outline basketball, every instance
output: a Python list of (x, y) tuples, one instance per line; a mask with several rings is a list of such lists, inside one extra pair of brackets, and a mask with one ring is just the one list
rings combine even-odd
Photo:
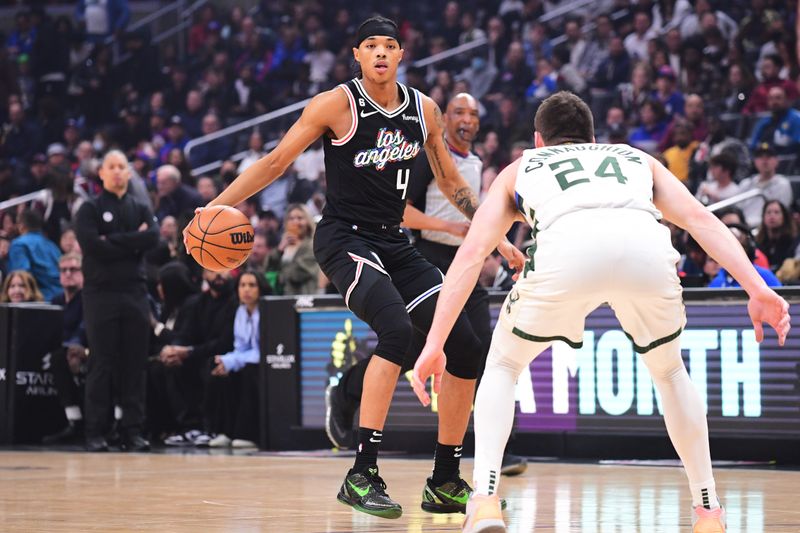
[(213, 206), (204, 209), (192, 219), (188, 227), (187, 244), (187, 250), (191, 255), (203, 268), (214, 271), (223, 271), (233, 269), (244, 263), (252, 250), (254, 238), (254, 229), (245, 215), (237, 209), (229, 206)]

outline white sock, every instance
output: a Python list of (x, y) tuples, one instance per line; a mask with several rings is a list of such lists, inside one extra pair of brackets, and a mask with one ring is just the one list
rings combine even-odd
[(473, 477), (475, 492), (481, 495), (490, 495), (495, 494), (499, 483), (503, 452), (513, 424), (515, 395), (514, 390), (518, 372), (505, 367), (491, 366), (487, 363), (476, 397), (474, 417), (474, 429), (476, 442), (474, 472)]
[(115, 406), (114, 409), (114, 416), (115, 420), (121, 420), (123, 416), (123, 411), (121, 407), (119, 406)]
[(690, 489), (692, 497), (692, 503), (693, 507), (701, 506), (707, 509), (714, 509), (720, 506), (715, 489), (715, 483), (713, 477), (707, 480), (699, 483), (690, 483)]
[(708, 429), (704, 406), (698, 392), (692, 383), (681, 357), (679, 340), (676, 339), (643, 355), (643, 359), (649, 370), (655, 386), (661, 395), (666, 427), (672, 443), (682, 461), (690, 486), (694, 506), (702, 506), (712, 509), (719, 507), (712, 471), (708, 435)]
[(496, 327), (494, 333), (485, 369), (476, 397), (474, 417), (475, 447), (475, 458), (473, 478), (475, 493), (481, 495), (491, 495), (497, 492), (503, 455), (513, 424), (515, 409), (515, 385), (521, 370), (527, 371), (528, 364), (539, 354), (550, 345), (546, 343), (535, 343), (522, 339), (500, 327)]
[(65, 407), (65, 414), (68, 421), (73, 422), (77, 421), (82, 420), (82, 414), (81, 410), (79, 406), (73, 405)]

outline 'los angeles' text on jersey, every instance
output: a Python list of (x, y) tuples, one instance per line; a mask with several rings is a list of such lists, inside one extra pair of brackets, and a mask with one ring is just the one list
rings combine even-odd
[(397, 83), (401, 104), (393, 110), (386, 110), (371, 98), (358, 78), (337, 87), (347, 95), (350, 110), (351, 126), (345, 135), (337, 139), (326, 136), (323, 140), (327, 187), (326, 205), (322, 215), (341, 219), (357, 225), (399, 225), (402, 219), (413, 160), (420, 154), (427, 135), (421, 96), (415, 89)]
[(381, 128), (378, 132), (374, 148), (358, 151), (355, 156), (353, 163), (356, 168), (368, 167), (374, 165), (377, 170), (383, 170), (388, 162), (396, 162), (410, 160), (414, 159), (418, 154), (421, 148), (419, 141), (409, 142), (403, 134), (401, 130), (387, 131), (387, 128)]

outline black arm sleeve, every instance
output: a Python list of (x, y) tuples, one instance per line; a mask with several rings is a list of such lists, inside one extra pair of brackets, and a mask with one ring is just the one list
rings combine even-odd
[(425, 149), (415, 158), (414, 165), (412, 169), (410, 182), (408, 188), (407, 198), (408, 202), (418, 209), (424, 212), (425, 208), (425, 201), (426, 193), (430, 183), (434, 181), (435, 177), (431, 169)]

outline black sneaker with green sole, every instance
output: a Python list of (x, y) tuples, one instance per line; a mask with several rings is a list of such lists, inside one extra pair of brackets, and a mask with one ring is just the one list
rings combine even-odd
[[(432, 478), (427, 479), (423, 490), (421, 507), (426, 512), (439, 514), (444, 513), (465, 513), (467, 502), (473, 490), (469, 484), (459, 476), (438, 486), (433, 485)], [(506, 501), (501, 498), (501, 508), (506, 509)]]
[(371, 466), (360, 472), (349, 471), (343, 483), (337, 496), (339, 501), (361, 512), (383, 518), (394, 519), (399, 518), (402, 514), (402, 507), (390, 498), (386, 492), (386, 484), (378, 474), (378, 466)]

